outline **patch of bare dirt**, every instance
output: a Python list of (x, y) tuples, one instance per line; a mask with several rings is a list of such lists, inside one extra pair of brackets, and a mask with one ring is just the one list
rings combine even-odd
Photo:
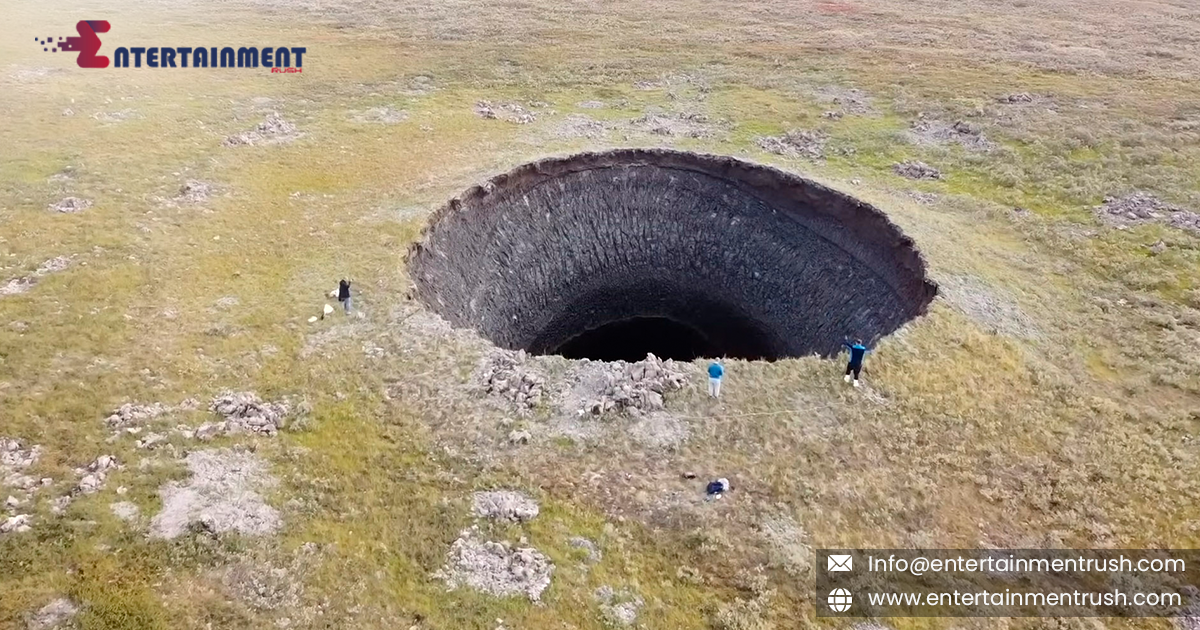
[(230, 136), (223, 141), (223, 145), (227, 147), (265, 145), (279, 144), (293, 141), (302, 135), (295, 124), (283, 118), (276, 112), (272, 112), (260, 123), (253, 129)]
[(554, 566), (548, 557), (532, 547), (516, 547), (510, 543), (486, 541), (481, 538), (476, 527), (460, 532), (460, 537), (452, 544), (444, 567), (434, 575), (444, 581), (452, 591), (462, 587), (499, 597), (525, 596), (532, 601), (539, 601), (542, 593), (549, 585)]
[(987, 152), (996, 148), (996, 144), (987, 139), (978, 125), (960, 120), (953, 123), (921, 117), (913, 123), (910, 129), (906, 133), (907, 138), (914, 144), (943, 146), (950, 144), (957, 144), (970, 151)]
[(893, 171), (898, 175), (906, 178), (918, 180), (938, 180), (942, 179), (942, 175), (939, 170), (923, 162), (910, 160), (893, 165)]
[(810, 159), (820, 159), (824, 157), (824, 149), (829, 137), (820, 131), (798, 130), (791, 130), (781, 136), (768, 136), (756, 138), (756, 144), (765, 151), (788, 157), (802, 157)]
[(1094, 208), (1094, 212), (1103, 222), (1122, 229), (1149, 223), (1158, 223), (1182, 229), (1200, 233), (1200, 213), (1166, 203), (1150, 193), (1142, 191), (1136, 191), (1127, 195), (1106, 197), (1103, 204)]
[(1001, 290), (971, 276), (955, 275), (938, 279), (940, 297), (990, 332), (1023, 338), (1035, 337), (1039, 334), (1036, 324), (1020, 307), (1015, 301)]
[(371, 108), (366, 110), (352, 112), (351, 116), (351, 120), (358, 123), (373, 124), (396, 124), (404, 121), (408, 119), (409, 115), (407, 111), (395, 109), (389, 106)]
[(722, 130), (723, 123), (711, 120), (706, 114), (696, 113), (656, 113), (652, 112), (631, 120), (628, 124), (633, 130), (660, 136), (695, 138), (713, 138)]
[(265, 503), (260, 491), (274, 486), (277, 482), (270, 474), (266, 463), (253, 453), (223, 449), (192, 451), (185, 460), (192, 477), (185, 483), (173, 481), (163, 485), (159, 492), (163, 505), (161, 512), (150, 523), (150, 536), (157, 538), (174, 538), (184, 534), (193, 524), (213, 533), (236, 532), (250, 536), (267, 535), (278, 531), (282, 523), (278, 511)]
[(585, 115), (579, 114), (570, 114), (557, 124), (553, 135), (562, 138), (582, 138), (597, 139), (607, 136), (611, 129), (609, 125)]
[(91, 117), (98, 121), (108, 123), (114, 123), (121, 122), (142, 117), (141, 114), (131, 109), (125, 109), (123, 110), (108, 112), (97, 112)]

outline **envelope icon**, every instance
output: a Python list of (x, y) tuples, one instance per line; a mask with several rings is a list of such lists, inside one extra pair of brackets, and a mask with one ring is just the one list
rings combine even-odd
[(835, 572), (852, 571), (853, 556), (849, 554), (829, 554), (827, 557), (827, 572)]

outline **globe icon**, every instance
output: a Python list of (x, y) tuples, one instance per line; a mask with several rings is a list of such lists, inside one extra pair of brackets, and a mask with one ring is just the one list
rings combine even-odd
[(847, 590), (842, 588), (835, 588), (829, 594), (828, 599), (828, 603), (831, 609), (835, 612), (845, 612), (850, 609), (852, 601), (851, 593)]

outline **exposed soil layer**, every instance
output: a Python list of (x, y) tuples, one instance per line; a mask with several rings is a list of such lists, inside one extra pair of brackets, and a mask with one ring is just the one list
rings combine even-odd
[(628, 149), (535, 161), (470, 189), (439, 210), (408, 256), (419, 298), (454, 325), (474, 328), (499, 346), (539, 354), (560, 354), (592, 358), (617, 347), (622, 355), (645, 353), (684, 360), (705, 356), (770, 359), (837, 352), (846, 336), (875, 340), (923, 313), (938, 290), (925, 276), (925, 265), (913, 242), (874, 207), (826, 187), (779, 170), (726, 157), (658, 149)]

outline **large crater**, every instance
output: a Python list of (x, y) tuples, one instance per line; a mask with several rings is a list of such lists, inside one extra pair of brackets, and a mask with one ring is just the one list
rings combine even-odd
[(874, 207), (816, 183), (776, 169), (725, 157), (664, 150), (619, 150), (543, 160), (518, 167), (466, 192), (439, 210), (408, 255), (418, 297), (455, 326), (473, 328), (500, 347), (579, 358), (639, 360), (648, 352), (671, 358), (721, 357), (768, 359), (837, 352), (846, 336), (874, 341), (924, 312), (938, 290), (925, 276), (925, 265), (913, 242)]

